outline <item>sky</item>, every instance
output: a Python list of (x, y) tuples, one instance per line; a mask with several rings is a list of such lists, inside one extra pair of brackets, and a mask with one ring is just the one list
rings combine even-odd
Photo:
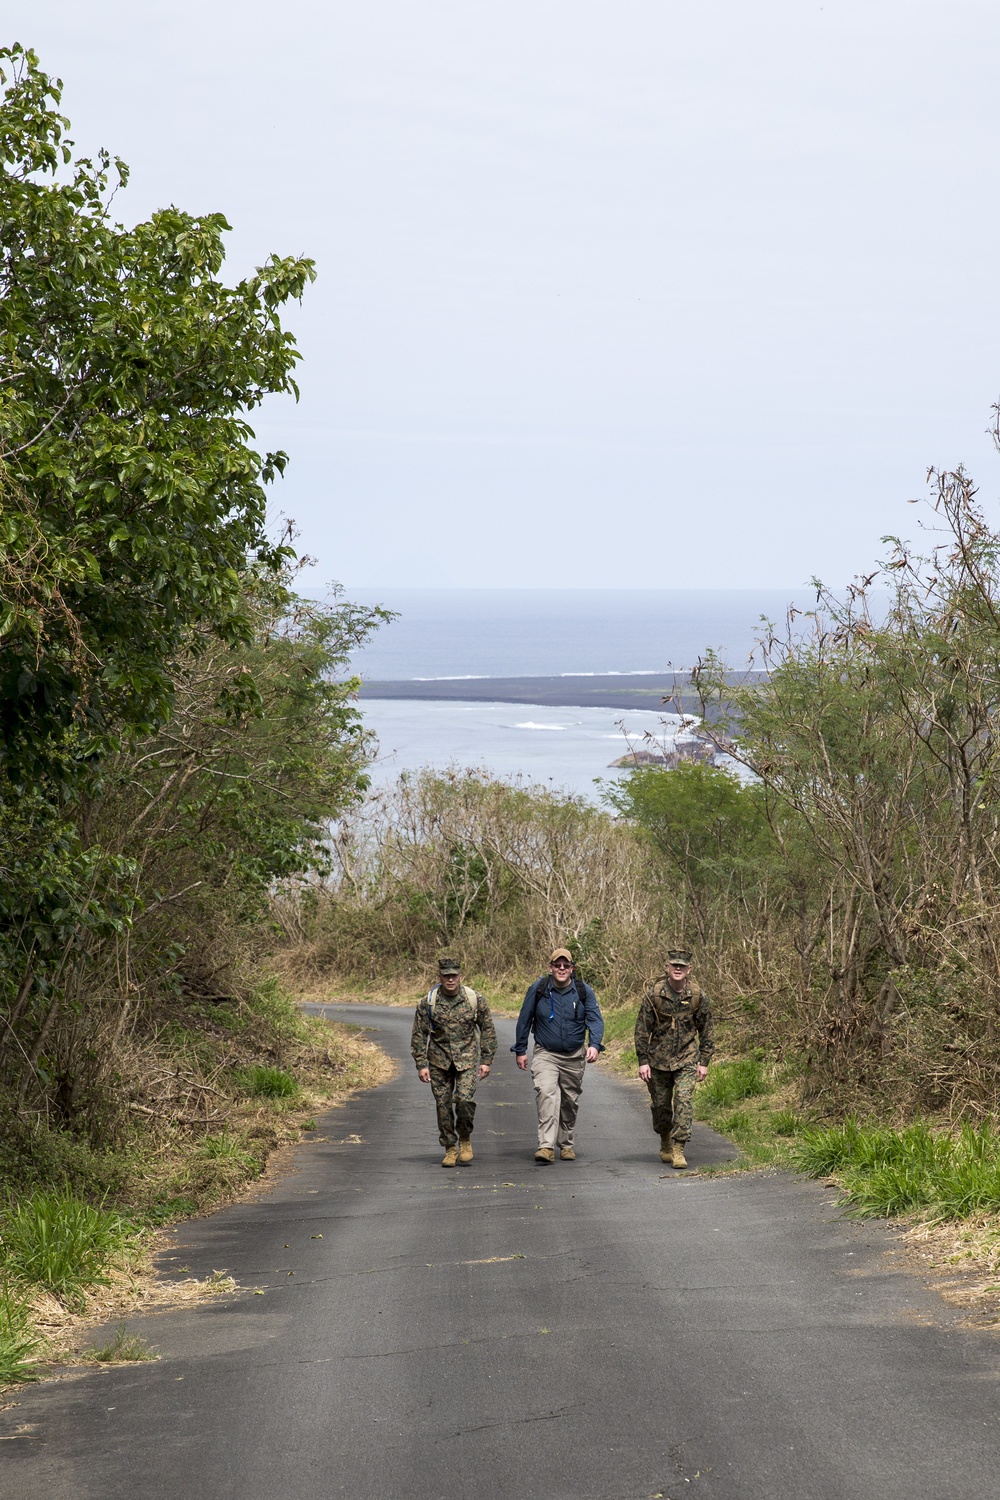
[(63, 105), (82, 150), (105, 145), (131, 163), (131, 187), (116, 203), (130, 223), (171, 202), (194, 212), (223, 210), (233, 227), (226, 273), (234, 279), (271, 252), (314, 256), (319, 278), (289, 318), (303, 353), (300, 403), (277, 398), (253, 418), (261, 446), (291, 453), (274, 509), (298, 523), (300, 546), (317, 560), (306, 581), (361, 587), (786, 588), (817, 575), (837, 586), (871, 565), (885, 533), (915, 534), (928, 465), (969, 467), (992, 514), (1000, 470), (987, 430), (1000, 383), (998, 131), (1000, 8), (991, 0), (289, 0), (2, 0), (0, 36), (32, 45), (65, 84)]

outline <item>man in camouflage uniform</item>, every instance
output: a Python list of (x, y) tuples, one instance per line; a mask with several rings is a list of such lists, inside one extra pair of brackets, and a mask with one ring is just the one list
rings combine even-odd
[(448, 1168), (473, 1161), (471, 1137), (476, 1106), (474, 1097), (478, 1081), (489, 1074), (498, 1043), (487, 1000), (462, 982), (459, 961), (444, 957), (438, 964), (439, 980), (416, 1007), (410, 1047), (421, 1081), (431, 1084), (437, 1111), (440, 1143), (446, 1148), (442, 1166)]
[(649, 1090), (653, 1125), (661, 1140), (660, 1159), (678, 1169), (687, 1167), (684, 1147), (692, 1132), (692, 1100), (695, 1083), (705, 1078), (714, 1050), (714, 1029), (709, 998), (691, 979), (691, 953), (684, 948), (667, 951), (667, 971), (648, 988), (640, 1006), (635, 1025), (635, 1047), (640, 1075)]

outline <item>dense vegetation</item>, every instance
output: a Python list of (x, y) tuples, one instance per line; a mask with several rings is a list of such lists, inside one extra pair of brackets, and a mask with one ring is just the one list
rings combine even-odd
[(296, 349), (279, 313), (313, 278), (311, 261), (273, 257), (234, 287), (222, 281), (224, 219), (168, 209), (129, 229), (112, 218), (112, 198), (128, 177), (123, 163), (77, 156), (59, 108), (61, 89), (26, 49), (0, 49), (0, 1049), (0, 1182), (19, 1199), (0, 1200), (0, 1352), (25, 1348), (28, 1282), (68, 1296), (24, 1249), (33, 1236), (49, 1247), (85, 1221), (120, 1228), (113, 1202), (148, 1223), (212, 1200), (212, 1191), (259, 1170), (307, 1076), (319, 1090), (350, 1072), (258, 969), (274, 935), (269, 903), (273, 882), (326, 868), (329, 821), (363, 796), (368, 747), (345, 668), (348, 651), (377, 624), (382, 612), (297, 599), (291, 537), (271, 538), (266, 527), (266, 488), (285, 468), (283, 453), (257, 454), (247, 415), (269, 395), (295, 392)]

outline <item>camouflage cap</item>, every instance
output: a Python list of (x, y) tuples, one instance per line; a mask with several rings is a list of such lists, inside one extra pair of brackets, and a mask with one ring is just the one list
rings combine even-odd
[(692, 956), (690, 950), (686, 948), (673, 948), (668, 950), (666, 955), (668, 962), (687, 965), (691, 963)]
[(461, 965), (460, 961), (452, 957), (444, 957), (438, 960), (438, 973), (443, 976), (461, 974)]
[(550, 955), (549, 963), (553, 964), (559, 959), (563, 959), (567, 961), (572, 965), (574, 962), (572, 955), (568, 949), (561, 947), (555, 949)]

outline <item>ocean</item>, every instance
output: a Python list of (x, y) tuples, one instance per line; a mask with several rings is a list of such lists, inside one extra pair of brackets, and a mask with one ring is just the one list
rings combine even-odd
[[(352, 667), (367, 682), (361, 708), (381, 747), (372, 773), (378, 786), (423, 767), (484, 768), (501, 777), (515, 777), (599, 801), (599, 780), (617, 777), (608, 763), (650, 736), (667, 743), (682, 726), (679, 717), (645, 708), (547, 707), (531, 701), (531, 683), (524, 684), (525, 703), (489, 702), (489, 678), (577, 678), (581, 689), (588, 675), (618, 674), (639, 684), (643, 675), (688, 670), (708, 648), (717, 651), (734, 669), (748, 666), (762, 618), (782, 626), (790, 603), (803, 610), (815, 605), (810, 591), (576, 590), (439, 589), (348, 590), (348, 598), (397, 610), (399, 616), (352, 658)], [(412, 681), (426, 695), (429, 681), (447, 682), (452, 694), (462, 679), (469, 681), (470, 698), (439, 701), (398, 697), (399, 682)], [(394, 682), (394, 697), (379, 699), (378, 681)]]

